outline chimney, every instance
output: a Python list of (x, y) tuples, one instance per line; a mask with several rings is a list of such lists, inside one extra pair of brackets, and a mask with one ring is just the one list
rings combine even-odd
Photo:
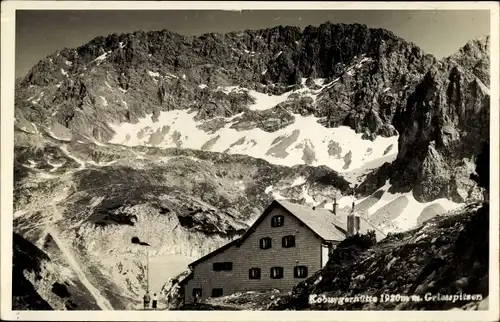
[(350, 236), (354, 234), (354, 217), (352, 213), (351, 213), (347, 215), (347, 230), (348, 236)]
[(314, 206), (311, 208), (314, 210), (316, 210), (316, 207)]
[(360, 218), (358, 214), (354, 214), (354, 230), (356, 234), (359, 234), (360, 230)]
[[(347, 219), (347, 229), (348, 235), (353, 235), (355, 232), (355, 225), (356, 227), (354, 212), (355, 207), (355, 203), (353, 201), (352, 205), (352, 209), (350, 213), (348, 214)], [(358, 220), (360, 219), (358, 218), (357, 218)]]
[(333, 209), (333, 214), (336, 215), (337, 215), (337, 206), (338, 206), (336, 197), (334, 198)]

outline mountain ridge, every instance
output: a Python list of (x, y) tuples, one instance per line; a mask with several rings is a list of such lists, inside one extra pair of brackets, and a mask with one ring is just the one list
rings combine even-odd
[[(170, 109), (174, 103), (181, 106), (189, 104), (182, 96), (195, 97), (201, 95), (197, 109), (210, 110), (210, 106), (203, 102), (203, 94), (191, 93), (182, 89), (181, 78), (185, 74), (189, 81), (193, 78), (196, 85), (213, 82), (214, 87), (231, 85), (236, 82), (244, 87), (249, 81), (263, 84), (271, 82), (277, 86), (257, 86), (254, 90), (281, 94), (289, 85), (300, 85), (302, 77), (327, 79), (340, 76), (354, 57), (363, 53), (376, 57), (385, 52), (406, 45), (408, 49), (407, 55), (427, 58), (420, 49), (381, 29), (370, 29), (362, 25), (347, 25), (325, 24), (317, 28), (304, 28), (303, 40), (296, 29), (279, 27), (246, 34), (240, 37), (238, 33), (230, 33), (222, 38), (187, 38), (168, 32), (168, 37), (160, 32), (136, 33), (96, 38), (85, 46), (66, 50), (40, 62), (23, 80), (21, 87), (32, 85), (59, 85), (51, 104), (60, 104), (61, 100), (74, 100), (74, 104), (85, 110), (93, 106), (100, 110), (97, 104), (98, 95), (92, 93), (95, 85), (84, 77), (87, 64), (95, 63), (100, 66), (110, 65), (113, 69), (98, 77), (111, 78), (107, 83), (115, 84), (123, 91), (142, 87), (135, 81), (145, 77), (137, 73), (146, 73), (143, 67), (136, 71), (133, 67), (162, 64), (165, 76), (147, 90), (151, 97), (159, 96), (158, 100), (146, 99), (141, 104), (148, 114)], [(67, 112), (65, 106), (61, 106), (54, 116), (58, 122), (72, 129), (74, 114)], [(127, 113), (126, 106), (113, 107), (121, 113), (120, 118), (134, 119), (134, 114), (144, 115), (131, 102)], [(345, 118), (345, 112), (332, 126), (344, 123), (361, 132), (359, 121), (351, 117)], [(107, 140), (111, 132), (104, 124), (95, 130), (89, 131), (89, 135)], [(163, 98), (167, 91), (181, 96), (170, 103)], [(29, 120), (44, 118), (43, 108), (38, 115), (28, 115)], [(347, 104), (360, 104), (359, 98), (350, 97)], [(294, 41), (303, 41), (305, 48), (299, 47)], [(337, 37), (342, 43), (331, 46)], [(298, 61), (298, 68), (292, 67), (292, 61)], [(68, 93), (60, 97), (57, 93), (63, 90)], [(354, 40), (342, 33), (351, 33)], [(67, 84), (67, 77), (76, 84)], [(230, 116), (242, 110), (230, 111)], [(220, 68), (211, 67), (215, 62)], [(88, 66), (91, 73), (95, 66)], [(215, 110), (216, 115), (221, 115), (221, 111)], [(371, 49), (380, 47), (380, 52)], [(412, 77), (410, 70), (406, 77)], [(94, 123), (101, 124), (97, 118)], [(236, 67), (240, 76), (236, 76)], [(322, 108), (329, 109), (330, 104)]]

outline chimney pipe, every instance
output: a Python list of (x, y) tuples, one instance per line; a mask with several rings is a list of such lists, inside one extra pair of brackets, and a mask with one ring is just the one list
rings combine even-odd
[[(347, 229), (348, 235), (354, 235), (356, 227), (356, 220), (354, 214), (355, 206), (355, 202), (353, 201), (352, 205), (352, 209), (350, 213), (348, 214), (347, 219)], [(359, 219), (358, 217), (357, 219)]]
[(359, 215), (355, 214), (354, 217), (354, 230), (356, 234), (359, 234), (360, 230), (360, 219)]
[(354, 217), (352, 213), (347, 215), (347, 230), (348, 236), (350, 236), (354, 234)]
[(335, 196), (333, 206), (333, 214), (336, 215), (337, 215), (337, 200)]

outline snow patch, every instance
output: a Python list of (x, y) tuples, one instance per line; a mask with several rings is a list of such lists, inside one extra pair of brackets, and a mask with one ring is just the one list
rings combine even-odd
[(475, 77), (476, 80), (481, 89), (488, 95), (490, 95), (490, 90), (479, 78)]
[(305, 200), (306, 203), (314, 205), (319, 204), (314, 199), (307, 191), (307, 189), (305, 185), (303, 185), (302, 188), (302, 196)]
[(64, 163), (56, 164), (52, 163), (49, 161), (47, 161), (48, 164), (53, 167), (50, 171), (49, 169), (49, 172), (53, 172), (57, 171), (57, 169), (61, 167)]
[(82, 160), (74, 156), (68, 151), (66, 146), (62, 146), (60, 149), (66, 156), (72, 159), (80, 165), (78, 169), (76, 171), (85, 169), (85, 162)]
[(62, 68), (60, 70), (62, 75), (66, 77), (68, 77), (68, 73)]
[(247, 90), (238, 86), (233, 86), (219, 87), (221, 86), (217, 87), (217, 91), (221, 91), (227, 94), (234, 92), (236, 93), (241, 92), (243, 92)]
[[(248, 107), (251, 110), (268, 110), (289, 99), (289, 97), (293, 94), (301, 96), (311, 97), (313, 101), (316, 101), (319, 94), (326, 88), (330, 86), (338, 80), (338, 78), (328, 84), (322, 86), (320, 89), (316, 90), (309, 89), (308, 87), (304, 87), (299, 89), (286, 92), (280, 95), (272, 95), (259, 92), (254, 90), (250, 90), (237, 86), (218, 87), (217, 90), (223, 91), (227, 94), (234, 91), (239, 92), (246, 92), (255, 99), (255, 103), (254, 103)], [(317, 79), (315, 82), (318, 84), (323, 84), (325, 79)], [(308, 80), (304, 77), (302, 81), (303, 85)]]
[(29, 164), (30, 165), (26, 165), (27, 168), (31, 168), (32, 169), (36, 167), (37, 166), (37, 162), (35, 162), (32, 160), (28, 160)]
[(100, 97), (103, 102), (104, 107), (105, 106), (108, 106), (108, 103), (105, 97), (104, 96), (100, 96)]
[(301, 185), (305, 183), (306, 183), (306, 178), (301, 176), (296, 178), (295, 179), (292, 183), (290, 187), (293, 187)]
[(283, 102), (287, 100), (290, 92), (282, 94), (278, 96), (261, 93), (253, 90), (248, 91), (249, 95), (255, 99), (255, 103), (249, 106), (249, 110), (261, 110), (259, 111), (270, 109)]
[(40, 178), (45, 179), (53, 179), (58, 177), (58, 176), (43, 172), (40, 172)]
[(71, 61), (65, 60), (65, 64), (68, 66), (72, 66), (73, 63)]
[(316, 85), (321, 86), (323, 86), (326, 80), (327, 79), (321, 78), (316, 78), (318, 79), (314, 79), (313, 81)]
[(205, 84), (201, 84), (197, 86), (201, 89), (203, 89), (209, 87)]
[(54, 133), (50, 130), (48, 130), (46, 131), (49, 136), (57, 140), (62, 141), (70, 142), (71, 140), (71, 139), (59, 137)]
[(91, 137), (85, 136), (84, 137), (92, 142), (98, 146), (105, 147), (107, 147), (107, 145), (102, 143), (99, 141)]
[(370, 58), (365, 58), (367, 57), (363, 58), (360, 62), (356, 67), (359, 68), (361, 68), (364, 62), (371, 61), (373, 60)]
[(16, 219), (24, 215), (30, 211), (26, 210), (19, 210), (15, 212), (14, 213), (13, 215), (14, 219)]
[(150, 76), (155, 78), (156, 76), (156, 78), (160, 77), (160, 74), (157, 72), (153, 72), (148, 70), (147, 72)]
[(335, 85), (335, 83), (337, 83), (340, 79), (340, 77), (337, 78), (330, 82), (326, 84), (324, 84), (322, 90), (329, 89)]
[(106, 52), (103, 54), (97, 57), (94, 61), (100, 62), (107, 58), (107, 56), (110, 52), (111, 54), (111, 51), (107, 51), (109, 52)]
[(409, 203), (404, 210), (392, 223), (402, 231), (410, 229), (417, 225), (417, 219), (424, 208), (432, 204), (436, 203), (440, 205), (447, 211), (453, 210), (465, 205), (463, 204), (456, 203), (445, 198), (441, 198), (430, 202), (425, 203), (421, 203), (416, 200), (413, 196), (412, 192), (409, 192), (404, 195), (409, 199)]
[[(427, 207), (433, 204), (438, 204), (446, 211), (450, 211), (464, 206), (464, 203), (456, 203), (445, 198), (441, 198), (428, 202), (422, 203), (416, 200), (413, 195), (413, 192), (399, 193), (392, 193), (388, 192), (391, 186), (388, 180), (387, 180), (384, 186), (376, 191), (382, 190), (384, 192), (380, 199), (373, 205), (366, 210), (369, 220), (371, 215), (375, 214), (378, 210), (387, 205), (391, 202), (403, 196), (408, 200), (408, 203), (399, 216), (390, 222), (384, 224), (383, 229), (387, 231), (405, 231), (416, 227), (418, 218), (423, 210)], [(370, 199), (370, 196), (366, 197)]]
[(31, 102), (31, 103), (36, 104), (38, 104), (41, 99), (42, 99), (44, 95), (44, 91), (43, 93), (42, 91), (36, 99), (32, 99)]
[(264, 70), (261, 74), (261, 75), (265, 75), (267, 73), (268, 69)]

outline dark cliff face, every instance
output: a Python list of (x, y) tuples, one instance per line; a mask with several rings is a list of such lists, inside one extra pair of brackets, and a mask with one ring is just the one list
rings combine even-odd
[[(399, 134), (399, 151), (397, 159), (394, 163), (394, 171), (391, 182), (396, 190), (408, 191), (413, 188), (416, 200), (427, 201), (442, 197), (446, 197), (458, 202), (480, 198), (480, 194), (470, 177), (470, 173), (475, 171), (474, 163), (484, 144), (489, 138), (489, 105), (490, 99), (489, 90), (482, 80), (489, 80), (489, 37), (482, 42), (475, 41), (469, 43), (458, 53), (436, 64), (425, 76), (408, 99), (405, 106), (396, 112), (393, 123)], [(469, 52), (473, 53), (469, 60)], [(483, 70), (477, 67), (483, 65)]]
[(41, 250), (18, 234), (14, 233), (13, 236), (13, 255), (12, 280), (13, 284), (12, 291), (12, 308), (15, 309), (42, 310), (52, 310), (51, 306), (37, 293), (33, 285), (25, 276), (25, 270), (34, 273), (35, 275), (39, 275), (41, 271), (41, 262), (50, 260), (48, 256)]
[[(109, 62), (118, 70), (124, 72), (131, 69), (154, 65), (160, 63), (175, 72), (199, 66), (214, 67), (221, 67), (231, 72), (238, 68), (238, 75), (229, 75), (233, 77), (240, 77), (240, 81), (269, 81), (290, 86), (301, 82), (293, 76), (320, 78), (338, 77), (342, 71), (342, 64), (347, 65), (357, 56), (364, 54), (376, 57), (384, 52), (384, 47), (391, 49), (398, 48), (403, 44), (416, 54), (421, 51), (415, 46), (404, 41), (387, 30), (379, 29), (371, 29), (359, 24), (335, 24), (327, 23), (317, 27), (309, 26), (302, 31), (296, 27), (286, 27), (280, 26), (269, 29), (244, 31), (225, 34), (210, 33), (197, 37), (186, 37), (167, 31), (136, 32), (129, 34), (113, 34), (107, 37), (97, 37), (87, 44), (75, 49), (64, 49), (39, 63), (30, 72), (23, 81), (23, 85), (48, 85), (55, 80), (64, 80), (63, 75), (49, 75), (63, 66), (66, 59), (74, 63), (66, 70), (74, 75), (83, 72), (89, 63), (105, 53), (109, 54)], [(268, 73), (261, 74), (257, 67), (267, 67)], [(210, 75), (200, 75), (200, 80), (206, 81)], [(59, 66), (51, 65), (50, 58)], [(123, 85), (127, 85), (125, 76)]]
[[(65, 49), (51, 55), (37, 64), (19, 85), (16, 95), (16, 117), (50, 127), (56, 122), (74, 131), (106, 141), (114, 134), (107, 124), (111, 122), (132, 122), (149, 114), (174, 109), (195, 109), (200, 117), (229, 116), (248, 111), (247, 107), (252, 101), (248, 95), (227, 94), (214, 90), (219, 86), (237, 85), (263, 92), (279, 94), (301, 86), (302, 78), (311, 78), (307, 84), (313, 84), (312, 79), (322, 78), (331, 83), (314, 106), (298, 99), (283, 105), (292, 112), (323, 117), (325, 126), (347, 125), (370, 138), (377, 135), (390, 136), (396, 134), (391, 122), (396, 109), (401, 105), (435, 59), (412, 44), (383, 29), (371, 29), (359, 24), (346, 25), (326, 23), (317, 27), (307, 27), (303, 31), (295, 27), (280, 27), (223, 34), (208, 34), (198, 37), (185, 37), (166, 31), (145, 32), (99, 37), (76, 49)], [(158, 73), (160, 77), (154, 78), (147, 72)], [(100, 96), (106, 98), (107, 104), (101, 103)]]

